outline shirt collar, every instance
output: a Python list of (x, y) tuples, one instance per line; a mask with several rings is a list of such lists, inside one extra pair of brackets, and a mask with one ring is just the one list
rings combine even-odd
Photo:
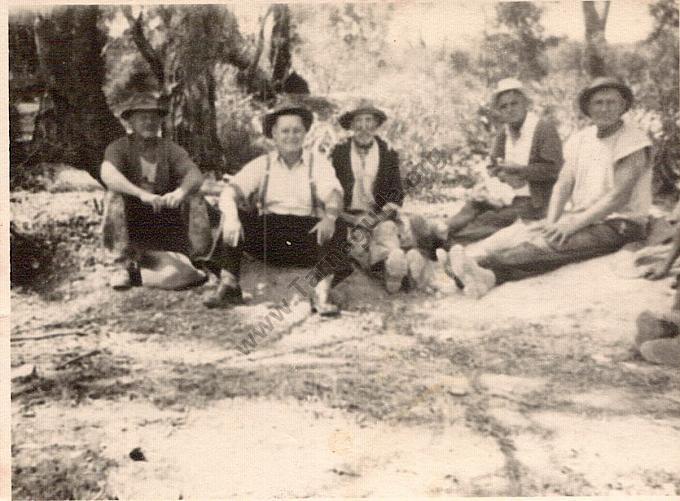
[(528, 111), (523, 120), (519, 128), (514, 130), (510, 125), (511, 124), (506, 124), (506, 133), (512, 137), (516, 141), (520, 137), (521, 137), (530, 121), (533, 120), (532, 111)]
[(274, 160), (278, 162), (280, 166), (284, 167), (288, 169), (292, 169), (297, 167), (301, 165), (304, 166), (308, 166), (309, 156), (303, 148), (302, 154), (299, 161), (294, 165), (290, 167), (288, 165), (283, 158), (278, 150), (274, 150)]

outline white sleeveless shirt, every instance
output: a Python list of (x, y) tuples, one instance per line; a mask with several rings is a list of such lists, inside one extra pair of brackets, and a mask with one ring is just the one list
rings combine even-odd
[[(581, 130), (571, 137), (565, 146), (565, 169), (571, 169), (574, 177), (574, 185), (571, 198), (571, 206), (567, 211), (574, 213), (585, 211), (615, 188), (614, 170), (617, 162), (635, 152), (651, 146), (651, 142), (644, 132), (634, 125), (624, 121), (624, 125), (611, 136), (602, 139), (597, 137), (597, 129), (594, 125)], [(647, 220), (652, 203), (652, 173), (651, 162), (648, 161), (644, 171), (637, 181), (626, 204), (617, 212), (608, 216), (608, 218), (622, 218), (642, 223)]]

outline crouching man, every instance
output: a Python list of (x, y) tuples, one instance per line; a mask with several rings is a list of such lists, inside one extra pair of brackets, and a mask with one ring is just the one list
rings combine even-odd
[(196, 285), (205, 281), (207, 277), (192, 266), (189, 258), (205, 255), (210, 251), (212, 239), (207, 204), (198, 193), (204, 177), (184, 149), (170, 140), (159, 136), (162, 117), (167, 111), (153, 93), (137, 93), (125, 102), (119, 111), (120, 117), (130, 125), (132, 133), (113, 142), (106, 148), (101, 169), (101, 178), (107, 188), (103, 226), (103, 238), (105, 247), (114, 252), (117, 268), (110, 280), (113, 289), (122, 290), (140, 284), (144, 275), (144, 285), (173, 289)]
[(640, 129), (621, 118), (633, 103), (633, 94), (628, 86), (613, 78), (603, 77), (596, 79), (579, 93), (578, 104), (583, 113), (590, 118), (593, 124), (574, 134), (565, 145), (565, 165), (553, 190), (546, 219), (527, 225), (520, 222), (500, 231), (488, 238), (467, 247), (455, 246), (450, 251), (451, 270), (475, 296), (482, 295), (495, 284), (543, 273), (567, 264), (614, 252), (629, 242), (645, 238), (652, 197), (651, 188), (650, 141)]
[[(214, 253), (215, 261), (222, 268), (220, 285), (215, 294), (204, 303), (209, 309), (243, 302), (239, 281), (241, 260), (244, 250), (255, 258), (277, 265), (313, 266), (315, 289), (311, 299), (313, 310), (323, 315), (335, 315), (339, 309), (327, 300), (330, 289), (351, 274), (353, 269), (346, 255), (347, 227), (338, 217), (342, 206), (343, 190), (328, 161), (320, 152), (303, 150), (303, 140), (313, 121), (311, 110), (292, 102), (282, 102), (274, 111), (266, 115), (263, 121), (263, 133), (275, 143), (275, 150), (259, 157), (244, 166), (230, 181), (221, 194), (220, 207), (222, 214), (222, 236)], [(306, 295), (302, 286), (296, 285), (298, 289)]]

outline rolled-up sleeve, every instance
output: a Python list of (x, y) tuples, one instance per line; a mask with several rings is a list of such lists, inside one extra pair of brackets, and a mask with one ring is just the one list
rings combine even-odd
[(242, 201), (247, 200), (258, 188), (263, 178), (266, 164), (266, 155), (262, 155), (243, 166), (239, 172), (230, 179), (229, 183), (236, 191)]
[(329, 160), (324, 157), (319, 155), (315, 160), (314, 169), (314, 177), (317, 190), (317, 194), (321, 201), (325, 202), (330, 200), (334, 192), (342, 198), (344, 191)]

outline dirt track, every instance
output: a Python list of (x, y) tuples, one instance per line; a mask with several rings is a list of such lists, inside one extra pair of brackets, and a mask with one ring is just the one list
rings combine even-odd
[[(117, 295), (105, 287), (104, 269), (98, 262), (83, 271), (79, 280), (63, 284), (57, 301), (12, 291), (12, 338), (50, 335), (47, 339), (12, 342), (14, 497), (65, 495), (69, 488), (81, 497), (153, 498), (461, 495), (680, 495), (680, 455), (680, 373), (642, 362), (630, 349), (636, 315), (644, 309), (664, 309), (672, 303), (668, 283), (618, 278), (612, 271), (620, 254), (570, 266), (542, 277), (500, 287), (478, 302), (457, 294), (445, 297), (400, 294), (389, 298), (367, 278), (357, 272), (337, 291), (346, 313), (338, 319), (323, 320), (309, 314), (305, 301), (295, 303), (285, 285), (301, 271), (267, 269), (249, 263), (243, 287), (254, 295), (249, 305), (221, 312), (205, 311), (199, 303), (215, 284), (183, 293), (137, 289)], [(266, 317), (284, 296), (293, 304), (246, 355), (235, 348), (252, 332), (254, 320)], [(132, 461), (127, 453), (139, 446), (148, 461)], [(53, 487), (38, 485), (52, 476)]]

